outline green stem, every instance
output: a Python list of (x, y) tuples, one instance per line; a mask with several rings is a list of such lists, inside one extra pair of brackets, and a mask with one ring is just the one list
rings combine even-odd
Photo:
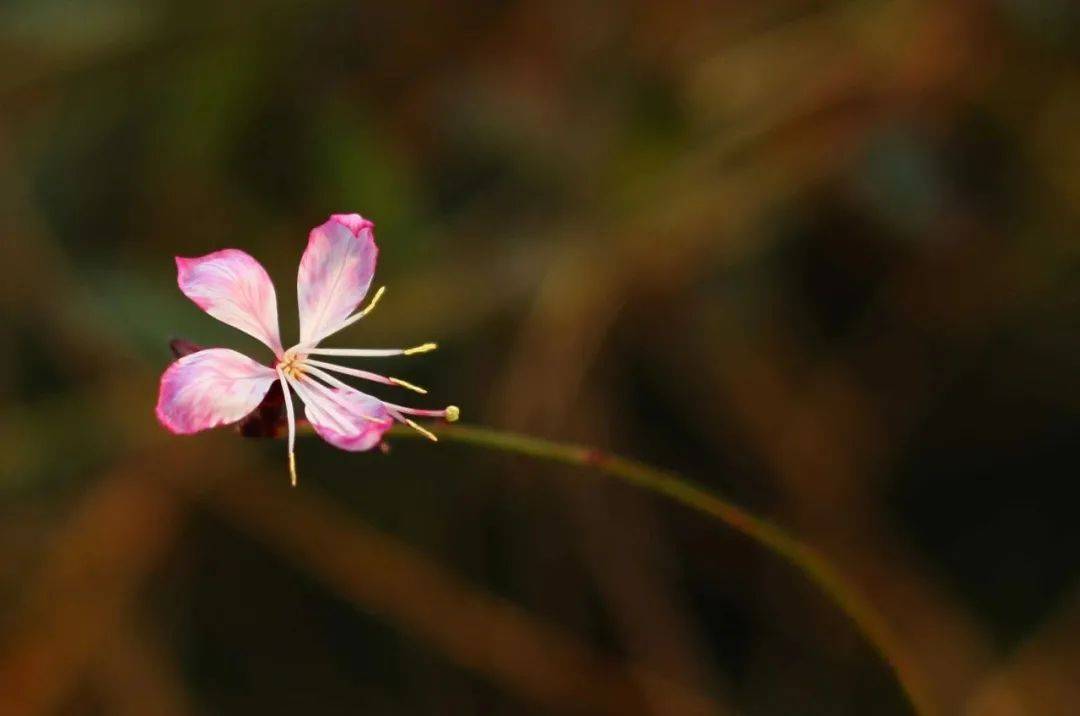
[[(896, 637), (886, 621), (855, 586), (834, 567), (819, 551), (795, 538), (773, 523), (754, 515), (674, 473), (583, 446), (555, 442), (524, 435), (478, 427), (455, 424), (440, 426), (437, 434), (442, 439), (596, 470), (665, 497), (694, 510), (716, 518), (780, 556), (803, 572), (844, 611), (892, 670), (916, 714), (929, 714), (934, 711), (919, 684), (916, 675), (902, 668), (895, 656), (900, 650)], [(396, 437), (415, 437), (417, 433), (399, 426), (389, 433)]]

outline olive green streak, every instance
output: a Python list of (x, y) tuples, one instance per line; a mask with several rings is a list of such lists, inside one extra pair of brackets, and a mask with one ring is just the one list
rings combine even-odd
[[(911, 675), (906, 673), (892, 656), (897, 652), (895, 636), (885, 620), (858, 590), (814, 548), (801, 542), (773, 523), (754, 515), (674, 473), (583, 446), (555, 442), (530, 436), (478, 427), (453, 424), (438, 427), (438, 436), (442, 439), (577, 466), (592, 468), (668, 498), (687, 507), (715, 518), (781, 556), (804, 573), (845, 612), (892, 670), (916, 713), (929, 714), (934, 711)], [(395, 437), (421, 437), (417, 432), (397, 425), (389, 434)]]

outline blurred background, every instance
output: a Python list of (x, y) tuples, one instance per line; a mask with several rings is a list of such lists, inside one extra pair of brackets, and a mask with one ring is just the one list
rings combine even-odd
[(911, 714), (895, 675), (842, 612), (796, 569), (721, 524), (599, 475), (453, 444), (395, 440), (390, 455), (341, 453), (310, 437), (299, 443), (300, 488), (290, 490), (282, 441), (243, 439), (226, 429), (183, 439), (164, 433), (151, 413), (174, 336), (271, 358), (259, 343), (205, 315), (177, 290), (173, 257), (239, 247), (262, 260), (277, 284), (285, 341), (296, 334), (294, 273), (309, 230), (333, 212), (359, 212), (375, 221), (387, 298), (337, 345), (407, 346), (435, 339), (439, 353), (375, 365), (430, 388), (430, 405), (461, 404), (465, 421), (586, 443), (678, 470), (812, 543), (864, 592), (898, 636), (890, 658), (927, 695), (928, 714), (1077, 714), (1080, 703), (1080, 529), (1075, 498), (1080, 399), (1080, 7), (1069, 0), (662, 2), (222, 2), (6, 0), (0, 10), (0, 714), (546, 714)]

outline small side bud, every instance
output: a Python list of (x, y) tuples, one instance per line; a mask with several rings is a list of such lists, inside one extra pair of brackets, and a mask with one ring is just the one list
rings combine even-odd
[(182, 338), (176, 338), (169, 341), (169, 347), (174, 357), (178, 359), (190, 354), (204, 350), (204, 347), (200, 345)]

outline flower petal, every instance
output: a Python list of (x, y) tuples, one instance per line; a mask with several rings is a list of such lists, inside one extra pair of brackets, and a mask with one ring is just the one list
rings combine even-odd
[[(346, 391), (335, 388), (327, 388), (337, 399), (333, 400), (321, 394), (315, 397), (317, 404), (314, 411), (305, 406), (305, 414), (317, 434), (329, 443), (341, 449), (352, 451), (366, 451), (376, 446), (381, 442), (382, 436), (393, 424), (393, 420), (381, 401), (355, 390)], [(347, 420), (351, 429), (347, 432), (342, 432), (337, 424), (326, 418), (326, 413), (332, 411), (336, 415)]]
[(279, 330), (275, 289), (269, 276), (261, 264), (245, 252), (234, 249), (225, 249), (201, 257), (191, 258), (177, 257), (178, 283), (181, 291), (212, 316), (255, 337), (271, 348), (279, 356), (282, 352)]
[(275, 371), (233, 350), (216, 348), (204, 350), (184, 356), (170, 365), (162, 375), (156, 412), (159, 421), (173, 433), (188, 434), (238, 421), (257, 408), (276, 377)]
[(373, 223), (356, 214), (336, 214), (310, 232), (308, 244), (300, 263), (297, 286), (299, 309), (301, 343), (321, 340), (325, 334), (346, 319), (358, 306), (368, 291), (374, 274), (378, 252), (373, 235)]

